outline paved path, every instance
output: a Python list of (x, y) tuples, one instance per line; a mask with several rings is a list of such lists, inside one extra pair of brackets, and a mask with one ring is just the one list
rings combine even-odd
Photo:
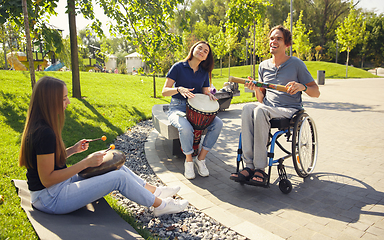
[(227, 111), (218, 114), (224, 123), (222, 132), (214, 148), (207, 156), (207, 164), (211, 176), (204, 178), (198, 176), (193, 180), (186, 180), (183, 175), (183, 167), (184, 159), (173, 156), (170, 151), (170, 142), (153, 130), (146, 145), (147, 158), (157, 175), (168, 185), (181, 185), (179, 195), (206, 214), (250, 239), (384, 239), (384, 78), (369, 79), (326, 80), (324, 85), (320, 86), (321, 96), (317, 100), (306, 96), (303, 99), (306, 110), (315, 120), (319, 137), (319, 148), (318, 161), (314, 173), (304, 180), (295, 174), (291, 159), (285, 162), (288, 177), (294, 186), (290, 194), (283, 194), (278, 187), (278, 177), (276, 167), (272, 168), (271, 187), (267, 189), (239, 184), (229, 180), (230, 173), (235, 171), (240, 119), (242, 104), (231, 105)]

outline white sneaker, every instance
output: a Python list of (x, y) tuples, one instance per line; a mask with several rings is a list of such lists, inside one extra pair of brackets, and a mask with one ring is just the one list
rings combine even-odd
[(166, 205), (163, 209), (159, 210), (157, 209), (159, 208), (154, 208), (154, 214), (156, 217), (159, 216), (166, 214), (169, 214), (178, 213), (182, 211), (187, 207), (188, 203), (188, 201), (187, 200), (183, 200), (177, 199), (177, 200), (170, 198), (166, 198), (161, 201), (165, 201)]
[(163, 199), (164, 199), (168, 197), (174, 196), (180, 189), (180, 186), (175, 186), (171, 187), (165, 186), (161, 186), (163, 187), (158, 187), (161, 192), (159, 196), (157, 197)]
[(206, 160), (198, 160), (198, 157), (197, 157), (193, 159), (194, 163), (195, 164), (197, 169), (200, 176), (205, 177), (209, 176), (209, 172), (206, 166), (205, 161)]
[(194, 167), (194, 163), (192, 162), (185, 162), (184, 167), (185, 165), (185, 169), (184, 176), (188, 179), (194, 179), (195, 177)]

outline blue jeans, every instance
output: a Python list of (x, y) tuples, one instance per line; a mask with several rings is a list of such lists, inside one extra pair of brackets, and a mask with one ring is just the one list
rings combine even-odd
[[(193, 127), (188, 120), (184, 117), (186, 112), (186, 105), (187, 99), (181, 99), (173, 98), (172, 97), (168, 114), (168, 119), (172, 125), (178, 129), (179, 133), (179, 138), (184, 155), (191, 154), (194, 152), (193, 147), (194, 130)], [(212, 149), (218, 138), (220, 134), (223, 124), (222, 120), (216, 116), (211, 124), (207, 128), (207, 132), (202, 144), (202, 148), (208, 151)]]
[(76, 174), (76, 175), (69, 179), (45, 189), (41, 190), (36, 200), (32, 202), (32, 205), (39, 210), (51, 214), (65, 214), (76, 210), (92, 202), (97, 200), (115, 190), (119, 190), (122, 195), (139, 204), (146, 206), (152, 206), (155, 200), (155, 196), (148, 190), (144, 188), (146, 182), (126, 167), (122, 166), (119, 170), (112, 171), (105, 174), (85, 179)]

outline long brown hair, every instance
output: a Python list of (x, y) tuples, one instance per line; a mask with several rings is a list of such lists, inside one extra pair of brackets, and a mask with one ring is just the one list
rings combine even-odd
[(196, 46), (202, 43), (207, 45), (209, 49), (209, 52), (207, 56), (206, 60), (202, 61), (199, 65), (200, 66), (206, 71), (209, 73), (210, 85), (211, 83), (212, 75), (212, 71), (214, 67), (214, 63), (213, 54), (210, 46), (208, 42), (204, 41), (198, 41), (191, 47), (188, 56), (183, 61), (192, 60), (193, 56), (193, 52)]
[(33, 168), (32, 160), (31, 156), (32, 152), (32, 134), (41, 127), (42, 120), (51, 127), (55, 134), (56, 138), (55, 165), (62, 166), (66, 163), (66, 155), (65, 146), (62, 137), (62, 131), (64, 124), (65, 118), (63, 106), (63, 95), (65, 83), (61, 80), (52, 77), (44, 76), (34, 86), (30, 102), (25, 125), (22, 137), (21, 146), (19, 157), (19, 165), (29, 168)]

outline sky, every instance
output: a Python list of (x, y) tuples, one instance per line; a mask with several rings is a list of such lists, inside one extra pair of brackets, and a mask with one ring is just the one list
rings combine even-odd
[[(50, 23), (56, 27), (63, 30), (63, 37), (69, 35), (69, 31), (68, 16), (65, 12), (66, 8), (67, 0), (59, 0), (57, 11), (58, 15), (51, 17)], [(377, 15), (378, 14), (384, 13), (384, 7), (383, 0), (361, 0), (357, 6), (360, 8), (366, 9), (370, 11), (374, 11)], [(77, 31), (84, 29), (87, 25), (91, 23), (91, 21), (84, 19), (83, 15), (78, 15), (76, 18)], [(95, 6), (95, 14), (97, 18), (99, 18), (104, 25), (110, 20), (104, 16), (103, 11), (97, 6)], [(108, 29), (105, 25), (102, 29), (107, 36), (109, 36)]]

